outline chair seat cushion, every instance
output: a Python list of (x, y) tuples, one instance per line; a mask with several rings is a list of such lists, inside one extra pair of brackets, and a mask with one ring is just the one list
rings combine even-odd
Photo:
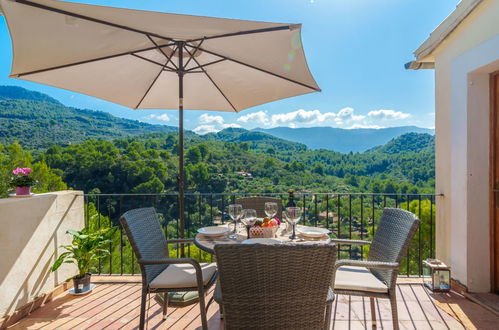
[(388, 293), (388, 287), (381, 281), (372, 274), (366, 267), (343, 266), (338, 269), (336, 273), (334, 289), (337, 290), (364, 291), (374, 292), (379, 293)]
[[(171, 264), (152, 281), (149, 286), (152, 288), (184, 288), (197, 287), (196, 272), (194, 267), (190, 264)], [(203, 275), (203, 285), (207, 285), (217, 271), (216, 263), (200, 263)]]

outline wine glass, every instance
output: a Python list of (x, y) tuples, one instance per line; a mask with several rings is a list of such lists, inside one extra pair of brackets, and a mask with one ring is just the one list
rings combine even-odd
[(237, 225), (243, 213), (242, 212), (243, 210), (242, 205), (238, 204), (230, 204), (228, 207), (228, 213), (234, 224), (234, 229), (228, 237), (231, 239), (237, 239)]
[(243, 210), (244, 215), (242, 219), (242, 222), (246, 225), (247, 233), (247, 237), (249, 240), (250, 236), (250, 230), (251, 226), (255, 223), (257, 219), (256, 210), (252, 209), (247, 209)]
[(265, 205), (265, 215), (266, 213), (267, 217), (272, 218), (276, 215), (278, 210), (278, 206), (277, 203), (273, 202), (266, 202)]
[(292, 234), (289, 238), (293, 240), (294, 239), (298, 238), (295, 233), (296, 224), (298, 223), (301, 217), (301, 208), (297, 207), (288, 207), (285, 212), (286, 220), (293, 225), (293, 230)]

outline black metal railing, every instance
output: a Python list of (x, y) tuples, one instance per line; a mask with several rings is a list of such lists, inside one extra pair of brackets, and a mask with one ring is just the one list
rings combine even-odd
[[(416, 214), (422, 221), (402, 265), (401, 274), (409, 276), (422, 276), (422, 260), (435, 256), (435, 200), (440, 196), (432, 194), (386, 194), (364, 193), (300, 193), (294, 192), (294, 202), (303, 210), (301, 224), (324, 227), (330, 229), (331, 237), (340, 238), (371, 240), (384, 207), (395, 207), (407, 209)], [(167, 239), (178, 238), (180, 231), (178, 219), (178, 195), (173, 193), (162, 194), (85, 194), (85, 224), (94, 228), (100, 228), (113, 226), (117, 227), (112, 241), (109, 245), (110, 256), (100, 260), (95, 266), (97, 274), (136, 274), (140, 272), (130, 245), (118, 221), (120, 215), (130, 209), (142, 207), (155, 207)], [(281, 198), (284, 206), (289, 202), (289, 193), (185, 193), (185, 237), (194, 237), (198, 228), (210, 225), (222, 224), (230, 220), (226, 211), (227, 206), (235, 201), (237, 197), (258, 196), (265, 196)], [(363, 259), (367, 257), (368, 247), (340, 246), (338, 250), (339, 258)], [(213, 257), (189, 244), (183, 248), (186, 255), (202, 261), (210, 261)], [(176, 245), (170, 253), (174, 256), (180, 256), (180, 247)]]

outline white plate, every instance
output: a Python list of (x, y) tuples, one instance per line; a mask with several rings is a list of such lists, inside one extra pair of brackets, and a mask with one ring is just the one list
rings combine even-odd
[(329, 234), (330, 231), (328, 229), (315, 227), (299, 227), (295, 229), (297, 230), (296, 231), (303, 236), (308, 237), (312, 237), (316, 238), (325, 236), (325, 235)]
[(279, 240), (271, 238), (252, 238), (245, 240), (240, 244), (282, 244), (283, 242)]
[(229, 232), (229, 228), (225, 227), (215, 226), (211, 226), (209, 227), (204, 227), (197, 230), (198, 232), (199, 233), (205, 236), (213, 236), (213, 237), (217, 236), (221, 236), (226, 234)]

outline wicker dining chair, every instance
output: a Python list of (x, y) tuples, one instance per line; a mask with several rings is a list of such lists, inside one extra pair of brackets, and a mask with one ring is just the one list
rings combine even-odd
[(243, 209), (255, 209), (258, 217), (262, 218), (266, 217), (265, 210), (265, 202), (273, 202), (277, 203), (278, 209), (276, 216), (277, 218), (282, 219), (282, 201), (280, 198), (264, 197), (244, 197), (242, 198), (237, 198), (235, 201), (236, 204), (242, 205)]
[(273, 245), (257, 244), (252, 245), (240, 244), (223, 244), (215, 245), (215, 254), (220, 275), (215, 292), (215, 301), (219, 303), (224, 317), (224, 329), (328, 329), (331, 316), (331, 307), (334, 299), (334, 295), (330, 287), (334, 274), (333, 270), (336, 257), (336, 246), (332, 244), (298, 244)]
[(390, 299), (393, 324), (394, 329), (399, 329), (396, 295), (396, 283), (401, 261), (406, 254), (413, 237), (419, 226), (420, 220), (411, 212), (395, 208), (385, 208), (383, 212), (376, 231), (371, 242), (356, 240), (332, 239), (336, 244), (361, 245), (371, 246), (366, 260), (337, 260), (335, 267), (335, 277), (334, 292), (339, 294), (370, 297), (372, 325), (376, 327), (375, 298), (385, 298)]
[(126, 233), (141, 269), (142, 279), (142, 290), (140, 320), (140, 330), (144, 329), (147, 297), (149, 293), (165, 292), (163, 307), (163, 320), (167, 317), (168, 292), (198, 291), (199, 301), (203, 329), (207, 329), (206, 311), (208, 307), (205, 303), (205, 293), (216, 281), (218, 273), (215, 263), (199, 263), (191, 258), (169, 258), (168, 244), (192, 243), (194, 239), (184, 239), (166, 240), (154, 208), (140, 208), (128, 211), (121, 216), (120, 222)]

